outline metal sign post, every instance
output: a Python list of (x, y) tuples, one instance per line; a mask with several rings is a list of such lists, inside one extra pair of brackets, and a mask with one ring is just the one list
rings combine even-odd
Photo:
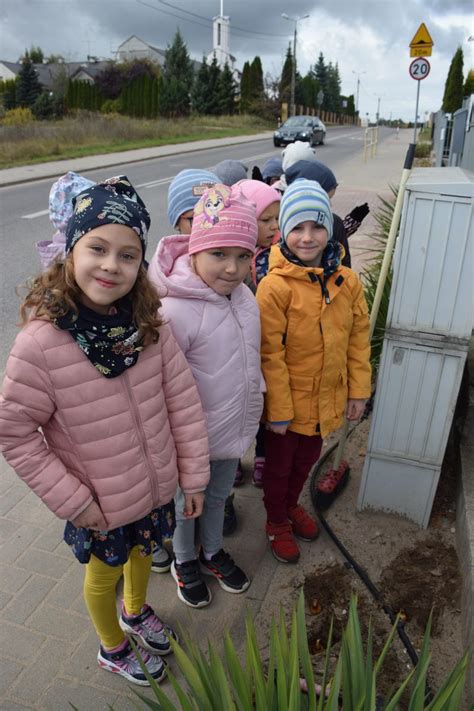
[(417, 124), (419, 103), (420, 87), (420, 82), (428, 76), (430, 71), (430, 65), (427, 59), (423, 57), (418, 57), (411, 62), (409, 69), (410, 76), (418, 82), (417, 89), (416, 105), (414, 125), (414, 134), (413, 143), (416, 143)]

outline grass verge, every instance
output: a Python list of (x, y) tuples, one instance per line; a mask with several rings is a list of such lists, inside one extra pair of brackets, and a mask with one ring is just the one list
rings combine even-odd
[(142, 120), (116, 115), (105, 115), (81, 112), (75, 116), (66, 118), (60, 121), (34, 122), (19, 126), (0, 126), (0, 168), (5, 168), (48, 161), (75, 158), (84, 156), (209, 139), (253, 134), (274, 128), (273, 124), (253, 116), (190, 117), (181, 119)]

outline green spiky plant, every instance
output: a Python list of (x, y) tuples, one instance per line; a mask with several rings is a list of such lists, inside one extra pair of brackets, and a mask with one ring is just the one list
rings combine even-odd
[[(184, 681), (179, 681), (168, 668), (168, 678), (180, 706), (176, 705), (152, 679), (143, 664), (143, 670), (150, 682), (155, 698), (151, 700), (138, 691), (134, 692), (146, 706), (135, 706), (142, 711), (146, 708), (158, 711), (282, 711), (375, 711), (377, 700), (377, 682), (383, 662), (396, 634), (396, 622), (377, 661), (373, 659), (372, 627), (370, 623), (365, 651), (357, 609), (357, 599), (353, 597), (350, 604), (347, 626), (343, 635), (341, 650), (335, 668), (330, 672), (332, 625), (329, 634), (320, 683), (316, 687), (312, 661), (308, 646), (303, 593), (292, 613), (289, 636), (282, 608), (278, 625), (274, 619), (271, 624), (268, 665), (264, 665), (259, 649), (254, 624), (249, 614), (246, 621), (245, 661), (241, 662), (229, 633), (225, 635), (223, 655), (209, 642), (207, 654), (188, 636), (184, 636), (184, 647), (171, 639), (176, 662)], [(427, 676), (430, 659), (429, 645), (431, 618), (427, 625), (417, 668), (411, 671), (401, 685), (383, 704), (384, 711), (395, 711), (403, 694), (409, 694), (409, 711), (457, 711), (460, 707), (468, 662), (467, 651), (432, 698), (427, 701)]]
[[(365, 266), (362, 270), (360, 276), (362, 282), (367, 303), (370, 312), (373, 304), (384, 256), (398, 192), (397, 188), (390, 186), (393, 195), (393, 199), (385, 199), (379, 196), (381, 207), (374, 214), (374, 218), (377, 224), (377, 231), (371, 235), (373, 240), (370, 250), (370, 255)], [(377, 372), (382, 349), (387, 318), (392, 281), (392, 270), (390, 267), (384, 288), (371, 344), (371, 362), (374, 378)]]

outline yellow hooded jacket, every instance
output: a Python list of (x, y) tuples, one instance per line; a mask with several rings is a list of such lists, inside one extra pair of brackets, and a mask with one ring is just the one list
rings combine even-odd
[(261, 312), (262, 337), (261, 352), (263, 373), (267, 386), (264, 417), (269, 422), (290, 422), (289, 430), (306, 435), (314, 435), (320, 431), (322, 438), (337, 429), (343, 421), (347, 399), (366, 399), (371, 393), (371, 379), (368, 310), (361, 284), (355, 272), (342, 265), (328, 278), (323, 292), (323, 268), (302, 267), (287, 261), (276, 244), (271, 250), (268, 274), (260, 282), (256, 296)]

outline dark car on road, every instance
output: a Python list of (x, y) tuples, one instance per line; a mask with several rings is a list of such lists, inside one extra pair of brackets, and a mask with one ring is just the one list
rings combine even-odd
[(286, 121), (274, 132), (273, 139), (274, 146), (285, 146), (297, 140), (309, 142), (311, 146), (313, 146), (324, 143), (326, 132), (325, 126), (321, 120), (317, 117), (301, 115), (291, 117)]

